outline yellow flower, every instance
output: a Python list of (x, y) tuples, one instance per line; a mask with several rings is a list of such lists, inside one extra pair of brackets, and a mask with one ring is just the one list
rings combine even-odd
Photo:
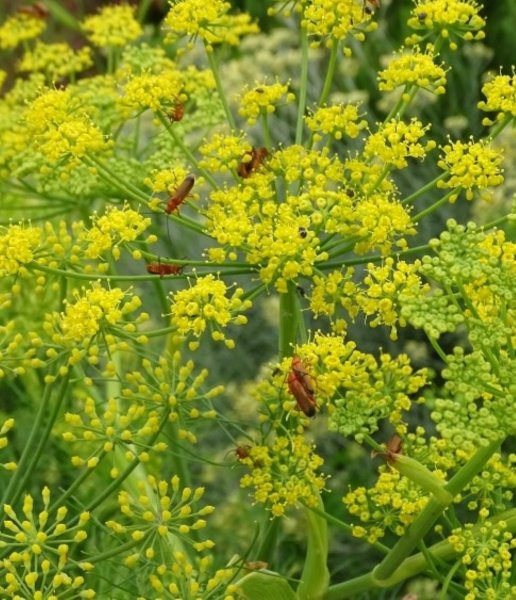
[(187, 542), (193, 543), (188, 534), (192, 531), (198, 531), (206, 526), (205, 516), (212, 514), (214, 510), (214, 506), (206, 505), (200, 508), (194, 507), (204, 495), (204, 488), (200, 487), (193, 489), (181, 486), (180, 479), (176, 474), (170, 479), (170, 483), (164, 480), (157, 481), (154, 476), (148, 475), (146, 481), (138, 481), (136, 485), (138, 494), (136, 495), (124, 490), (119, 493), (118, 498), (121, 513), (126, 517), (127, 525), (114, 520), (109, 521), (105, 524), (116, 533), (131, 534), (136, 539), (133, 533), (137, 532), (138, 538), (142, 540), (142, 551), (148, 552), (149, 547), (160, 554), (169, 547), (167, 543), (167, 536), (171, 534), (183, 538)]
[(258, 84), (251, 90), (245, 89), (241, 98), (239, 111), (240, 115), (246, 118), (249, 124), (254, 124), (258, 118), (260, 114), (267, 114), (275, 112), (276, 107), (285, 96), (284, 102), (293, 101), (294, 95), (288, 93), (288, 84), (282, 84), (278, 82), (277, 83), (268, 85), (264, 84)]
[(183, 36), (194, 38), (199, 37), (208, 47), (217, 44), (226, 43), (232, 45), (238, 45), (241, 37), (248, 34), (259, 32), (256, 24), (252, 23), (249, 14), (231, 15), (227, 13), (231, 7), (230, 3), (223, 0), (212, 0), (208, 3), (204, 0), (177, 0), (172, 6), (165, 19), (166, 30), (169, 32), (165, 41), (172, 42)]
[(364, 149), (364, 156), (371, 158), (378, 158), (398, 169), (404, 168), (408, 165), (407, 158), (424, 158), (427, 152), (435, 147), (435, 142), (429, 141), (423, 146), (419, 141), (430, 128), (430, 124), (425, 126), (414, 117), (409, 123), (397, 120), (391, 120), (386, 123), (375, 133), (370, 135), (367, 140)]
[[(35, 598), (56, 597), (69, 594), (72, 589), (75, 597), (91, 597), (92, 590), (85, 589), (83, 576), (76, 576), (77, 561), (70, 557), (71, 545), (84, 541), (87, 537), (85, 526), (90, 518), (89, 512), (81, 512), (74, 526), (66, 525), (68, 509), (64, 506), (54, 507), (50, 512), (50, 490), (45, 486), (41, 492), (43, 507), (39, 513), (34, 512), (34, 499), (29, 494), (24, 497), (22, 509), (23, 515), (18, 516), (11, 505), (3, 505), (6, 516), (2, 522), (2, 529), (0, 533), (0, 539), (6, 552), (3, 558), (3, 582), (8, 580), (11, 590), (26, 590), (28, 583), (31, 590), (30, 595)], [(52, 572), (52, 577), (48, 577), (48, 572)]]
[(84, 19), (83, 26), (88, 38), (95, 45), (102, 48), (115, 47), (122, 47), (141, 36), (142, 30), (140, 25), (134, 16), (135, 8), (127, 5), (119, 6), (106, 6), (100, 10), (98, 15), (90, 16)]
[[(360, 131), (367, 127), (367, 122), (363, 119), (359, 121), (358, 105), (353, 104), (339, 105), (318, 108), (312, 115), (305, 118), (306, 123), (309, 129), (316, 133), (320, 132), (324, 134), (330, 135), (335, 139), (340, 140), (344, 136), (355, 138), (359, 135)], [(322, 137), (318, 135), (313, 137), (318, 141)]]
[(34, 135), (34, 147), (42, 153), (49, 161), (56, 161), (63, 158), (70, 158), (69, 168), (74, 166), (80, 159), (90, 152), (95, 153), (106, 151), (110, 146), (100, 129), (92, 122), (89, 116), (83, 108), (79, 99), (73, 97), (71, 90), (69, 88), (65, 90), (53, 90), (45, 91), (28, 106), (26, 114), (26, 120), (29, 131)]
[(500, 113), (499, 117), (502, 118), (504, 114), (509, 114), (516, 117), (516, 75), (513, 68), (513, 76), (505, 75), (499, 75), (494, 77), (482, 86), (482, 92), (486, 97), (486, 101), (479, 102), (478, 107), (484, 111), (496, 111)]
[(134, 296), (132, 300), (121, 305), (126, 294), (118, 287), (111, 290), (103, 288), (95, 282), (90, 289), (83, 290), (81, 295), (77, 290), (75, 294), (76, 302), (66, 302), (65, 312), (58, 316), (54, 315), (53, 318), (60, 332), (53, 335), (53, 341), (58, 344), (77, 345), (88, 344), (102, 329), (115, 325), (122, 320), (124, 315), (136, 309), (139, 305), (139, 298)]
[[(119, 256), (119, 250), (117, 245), (136, 240), (151, 224), (151, 219), (143, 216), (139, 213), (131, 209), (126, 203), (122, 209), (112, 207), (108, 208), (105, 214), (101, 216), (94, 215), (92, 218), (93, 227), (84, 234), (84, 238), (88, 245), (85, 254), (87, 258), (93, 259), (98, 258), (105, 252), (110, 250), (116, 260)], [(152, 240), (147, 239), (144, 243), (148, 243)]]
[(248, 152), (250, 152), (252, 147), (243, 133), (238, 136), (225, 134), (216, 133), (198, 149), (204, 158), (199, 163), (200, 166), (213, 172), (225, 172), (229, 170), (236, 171), (239, 165)]
[(24, 227), (21, 225), (11, 225), (6, 228), (0, 228), (0, 276), (16, 275), (21, 272), (27, 272), (22, 265), (32, 262), (35, 256), (35, 252), (41, 240), (41, 230), (32, 226)]
[[(243, 315), (235, 314), (249, 309), (252, 305), (251, 301), (241, 299), (244, 292), (242, 288), (237, 288), (231, 297), (226, 296), (228, 289), (225, 283), (210, 274), (203, 277), (199, 277), (190, 288), (181, 290), (173, 294), (171, 309), (171, 324), (177, 328), (178, 333), (182, 336), (190, 334), (197, 338), (201, 337), (208, 327), (212, 328), (212, 338), (216, 341), (223, 341), (229, 349), (234, 347), (234, 341), (226, 337), (222, 330), (230, 324), (242, 325), (247, 323), (247, 318)], [(191, 347), (195, 349), (198, 345), (194, 343)]]
[[(365, 11), (362, 3), (355, 0), (312, 0), (305, 3), (301, 23), (313, 40), (312, 46), (316, 47), (324, 40), (328, 46), (339, 40), (343, 40), (351, 33), (357, 30), (357, 26), (370, 19), (370, 15)], [(376, 23), (369, 23), (365, 28), (369, 31), (376, 28)]]
[(433, 30), (442, 37), (449, 39), (452, 49), (456, 49), (456, 43), (452, 41), (453, 37), (458, 37), (467, 40), (479, 40), (484, 38), (483, 28), (486, 21), (478, 14), (482, 7), (473, 0), (418, 0), (412, 11), (412, 15), (407, 24), (415, 30), (422, 32), (421, 36), (413, 36), (410, 41), (418, 43), (428, 30)]
[(242, 488), (254, 487), (254, 500), (267, 505), (275, 516), (282, 516), (289, 506), (296, 507), (301, 500), (313, 507), (317, 504), (318, 492), (324, 488), (325, 477), (315, 473), (325, 461), (315, 453), (315, 446), (306, 442), (301, 434), (291, 437), (279, 436), (274, 440), (272, 447), (264, 446), (255, 446), (249, 449), (249, 456), (246, 460), (246, 464), (251, 468), (251, 473), (243, 476), (240, 482)]
[(390, 61), (387, 68), (379, 72), (378, 76), (380, 80), (379, 87), (380, 91), (390, 91), (400, 86), (415, 85), (430, 92), (437, 94), (443, 94), (445, 91), (446, 77), (446, 69), (434, 63), (435, 59), (432, 46), (427, 46), (425, 52), (421, 52), (419, 48), (415, 48), (410, 52), (401, 54)]
[(158, 74), (144, 73), (131, 77), (125, 86), (124, 95), (120, 101), (121, 108), (128, 118), (135, 111), (139, 112), (143, 109), (149, 109), (156, 111), (162, 108), (169, 108), (175, 99), (181, 94), (184, 84), (184, 80), (180, 72), (174, 69), (170, 69), (165, 72)]
[[(445, 180), (437, 182), (439, 187), (451, 189), (456, 188), (462, 188), (466, 190), (466, 198), (472, 201), (475, 189), (483, 190), (489, 187), (501, 185), (504, 180), (501, 167), (503, 159), (502, 150), (493, 148), (487, 141), (480, 141), (476, 142), (471, 139), (466, 143), (460, 141), (451, 142), (442, 148), (444, 152), (438, 163), (439, 167), (448, 173), (449, 177)], [(459, 193), (453, 199), (455, 200)]]
[(75, 51), (66, 43), (46, 44), (38, 40), (33, 50), (25, 53), (18, 67), (19, 71), (25, 71), (32, 72), (37, 71), (44, 72), (49, 82), (53, 82), (59, 79), (67, 76), (76, 74), (92, 66), (91, 51), (90, 47), (84, 47), (79, 50)]
[(21, 13), (15, 13), (6, 20), (0, 28), (0, 49), (12, 49), (22, 42), (39, 36), (44, 30), (46, 26), (45, 20)]

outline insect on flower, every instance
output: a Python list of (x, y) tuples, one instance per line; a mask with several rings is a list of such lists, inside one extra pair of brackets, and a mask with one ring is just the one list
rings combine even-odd
[(297, 379), (303, 386), (309, 394), (314, 395), (315, 391), (315, 386), (313, 378), (309, 375), (302, 361), (298, 356), (293, 356), (291, 368)]
[(376, 9), (380, 8), (380, 0), (363, 0), (363, 12), (368, 14), (371, 15)]
[(398, 434), (394, 434), (387, 442), (385, 445), (385, 451), (380, 452), (372, 450), (371, 457), (380, 456), (386, 459), (388, 463), (392, 463), (395, 459), (396, 455), (399, 455), (403, 453), (402, 442), (401, 438)]
[(296, 400), (298, 406), (307, 417), (315, 417), (317, 404), (314, 394), (314, 383), (313, 379), (308, 373), (303, 363), (299, 357), (294, 356), (292, 360), (291, 370), (288, 375), (287, 379), (287, 383), (290, 391)]
[(249, 446), (238, 446), (235, 450), (235, 454), (238, 460), (241, 461), (249, 457)]
[(239, 176), (243, 179), (247, 179), (255, 171), (261, 166), (269, 154), (268, 150), (264, 146), (257, 149), (253, 148), (249, 151), (246, 152), (246, 156), (251, 156), (250, 160), (241, 162), (238, 167), (237, 171)]
[(176, 275), (180, 274), (183, 270), (183, 266), (174, 264), (164, 264), (159, 262), (157, 263), (150, 263), (146, 265), (147, 272), (152, 274), (159, 275), (161, 278), (165, 275)]
[(20, 7), (17, 11), (18, 13), (23, 14), (36, 18), (42, 19), (46, 19), (49, 15), (49, 11), (43, 2), (36, 2), (33, 4), (28, 6), (24, 6)]
[(177, 210), (181, 204), (185, 201), (186, 197), (188, 196), (194, 185), (195, 179), (193, 175), (188, 175), (182, 182), (175, 190), (172, 195), (169, 199), (165, 208), (165, 213), (170, 214)]
[(185, 112), (185, 108), (183, 102), (177, 101), (169, 112), (168, 116), (171, 122), (178, 122), (182, 120), (184, 116)]

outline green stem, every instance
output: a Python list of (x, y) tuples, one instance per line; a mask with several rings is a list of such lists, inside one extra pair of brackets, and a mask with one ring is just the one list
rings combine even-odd
[(17, 468), (4, 493), (0, 505), (0, 516), (3, 516), (3, 508), (4, 504), (11, 504), (13, 500), (11, 495), (14, 489), (19, 488), (20, 483), (33, 450), (38, 432), (41, 431), (51, 395), (51, 385), (47, 384), (40, 402), (38, 411), (35, 417), (34, 423), (27, 440), (26, 440), (22, 454), (17, 464)]
[(514, 117), (510, 114), (506, 114), (502, 120), (496, 123), (486, 139), (490, 141), (497, 137), (506, 126), (511, 123)]
[[(30, 438), (25, 447), (23, 455), (19, 465), (17, 473), (21, 473), (16, 490), (10, 500), (11, 503), (15, 504), (26, 489), (26, 485), (31, 478), (40, 459), (43, 453), (44, 448), (49, 438), (64, 402), (70, 376), (70, 371), (63, 378), (52, 411), (48, 417), (48, 421), (43, 428), (43, 424), (47, 409), (50, 408), (49, 403), (51, 395), (47, 395), (48, 402), (41, 402), (42, 410), (39, 411)], [(34, 448), (32, 444), (35, 440), (35, 433), (39, 433), (40, 437)], [(47, 387), (47, 389), (51, 387), (50, 383)], [(26, 454), (25, 450), (29, 450)]]
[[(305, 559), (300, 583), (296, 591), (299, 600), (310, 600), (322, 597), (328, 588), (329, 582), (329, 573), (327, 565), (328, 545), (328, 525), (326, 519), (311, 511), (305, 507), (305, 515), (307, 522), (307, 551)], [(321, 511), (324, 507), (319, 494), (318, 495), (319, 508)]]
[(337, 63), (337, 59), (339, 51), (339, 44), (337, 40), (334, 40), (331, 49), (327, 68), (322, 90), (318, 102), (318, 106), (321, 107), (326, 103), (331, 89), (336, 68)]
[(303, 135), (304, 118), (306, 109), (308, 78), (308, 36), (305, 28), (301, 27), (300, 29), (301, 39), (301, 70), (299, 86), (299, 92), (297, 118), (295, 140), (295, 144), (301, 144)]
[(87, 166), (97, 168), (100, 176), (113, 187), (119, 190), (131, 198), (139, 202), (148, 202), (148, 196), (145, 191), (140, 189), (128, 182), (123, 180), (103, 163), (92, 155), (86, 155), (83, 161)]
[[(373, 571), (375, 580), (380, 586), (382, 581), (388, 579), (407, 557), (433, 525), (450, 503), (432, 497), (416, 519), (408, 528), (404, 536), (400, 538), (389, 553)], [(494, 453), (498, 451), (501, 441), (498, 440), (480, 448), (476, 453), (454, 476), (443, 488), (450, 493), (452, 498), (460, 492), (482, 468)]]
[(439, 175), (412, 194), (400, 202), (402, 205), (413, 204), (417, 199), (425, 194), (429, 191), (433, 189), (438, 182), (443, 179), (448, 175), (445, 171)]
[(260, 122), (262, 127), (262, 131), (266, 148), (272, 149), (273, 145), (272, 140), (268, 119), (268, 113), (263, 110), (260, 113)]
[(299, 319), (297, 290), (293, 283), (289, 281), (287, 292), (280, 294), (280, 314), (279, 337), (279, 359), (292, 355), (292, 348), (296, 341), (296, 335), (298, 327)]
[(205, 48), (209, 64), (215, 80), (217, 90), (229, 125), (232, 131), (236, 131), (236, 125), (232, 114), (221, 82), (220, 77), (218, 66), (215, 58), (213, 50), (209, 49), (205, 46)]
[[(324, 600), (342, 600), (378, 587), (379, 583), (373, 576), (373, 571), (368, 574), (331, 586), (328, 591), (324, 596)], [(403, 561), (396, 572), (387, 579), (381, 582), (381, 587), (386, 588), (396, 585), (407, 579), (425, 571), (428, 565), (427, 560), (424, 553), (420, 552)], [(457, 555), (448, 541), (444, 540), (430, 547), (427, 552), (429, 553), (434, 561), (447, 560)], [(511, 509), (503, 513), (498, 515), (492, 519), (495, 523), (502, 520), (507, 523), (507, 530), (513, 533), (516, 532), (516, 509)], [(473, 531), (481, 527), (484, 523), (480, 523), (474, 526)]]
[(432, 346), (436, 352), (443, 362), (444, 364), (448, 364), (447, 361), (448, 360), (446, 354), (439, 344), (437, 339), (433, 337), (428, 338)]
[(419, 213), (411, 217), (411, 221), (416, 223), (428, 215), (432, 213), (448, 201), (450, 197), (457, 193), (457, 189), (452, 189), (439, 200)]
[(276, 544), (279, 530), (280, 520), (281, 519), (275, 518), (269, 521), (259, 547), (256, 553), (256, 559), (270, 563), (274, 552), (274, 548)]

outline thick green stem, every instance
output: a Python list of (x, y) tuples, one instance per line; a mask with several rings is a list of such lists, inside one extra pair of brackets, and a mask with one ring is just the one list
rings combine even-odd
[[(428, 566), (428, 559), (426, 555), (430, 556), (434, 562), (448, 560), (458, 555), (448, 541), (444, 540), (430, 547), (425, 553), (421, 552), (406, 559), (390, 577), (381, 582), (381, 588), (387, 588), (396, 585), (407, 579), (427, 570)], [(373, 571), (365, 575), (331, 586), (325, 595), (323, 600), (341, 600), (370, 590), (379, 587), (379, 582), (373, 576)], [(493, 522), (505, 521), (507, 525), (507, 530), (513, 533), (516, 532), (516, 509), (511, 509), (492, 518)], [(482, 527), (483, 523), (478, 523), (472, 530)]]
[[(448, 503), (443, 500), (439, 501), (435, 498), (431, 498), (416, 520), (410, 525), (405, 534), (395, 545), (384, 559), (373, 571), (376, 582), (380, 585), (382, 581), (390, 577), (423, 538), (447, 507)], [(499, 448), (501, 440), (497, 440), (488, 445), (479, 449), (476, 453), (455, 475), (443, 488), (450, 493), (451, 498), (462, 491), (466, 485), (482, 468), (491, 457)]]
[[(300, 600), (316, 600), (322, 598), (328, 588), (329, 580), (329, 573), (327, 565), (328, 545), (328, 525), (326, 519), (306, 508), (305, 515), (307, 522), (307, 536), (308, 540), (307, 551), (300, 583), (297, 589), (297, 595)], [(324, 507), (319, 495), (319, 509), (323, 511)]]
[(298, 297), (295, 285), (289, 281), (287, 293), (280, 294), (280, 315), (279, 338), (279, 358), (281, 359), (292, 354), (292, 348), (296, 341), (296, 335), (298, 328), (299, 320), (300, 316), (298, 308)]

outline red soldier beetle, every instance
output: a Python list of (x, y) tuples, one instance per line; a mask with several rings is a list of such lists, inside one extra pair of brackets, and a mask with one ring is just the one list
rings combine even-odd
[(165, 275), (176, 275), (180, 274), (183, 270), (183, 266), (175, 264), (166, 264), (158, 262), (159, 263), (151, 263), (147, 264), (146, 268), (148, 273), (158, 275), (162, 277)]
[(250, 446), (238, 446), (235, 450), (235, 454), (238, 460), (241, 461), (249, 457), (249, 452)]
[(251, 156), (250, 160), (245, 162), (241, 162), (238, 167), (237, 172), (239, 176), (243, 179), (247, 179), (255, 171), (261, 166), (269, 154), (268, 150), (264, 147), (262, 147), (255, 149), (254, 146), (251, 150), (246, 152), (246, 156)]
[(308, 393), (313, 396), (315, 392), (315, 387), (313, 378), (309, 375), (307, 371), (305, 366), (299, 356), (293, 356), (292, 362), (291, 369), (297, 379), (303, 386)]
[(298, 379), (295, 373), (292, 371), (288, 374), (287, 383), (290, 391), (296, 400), (298, 406), (307, 417), (314, 417), (316, 413), (316, 401), (313, 395), (309, 393), (303, 385)]
[(178, 210), (179, 206), (184, 202), (186, 198), (189, 194), (193, 187), (195, 182), (195, 179), (193, 175), (189, 175), (180, 184), (173, 193), (169, 199), (165, 208), (165, 213), (170, 214)]
[(287, 378), (287, 383), (290, 391), (296, 400), (299, 408), (309, 417), (315, 416), (317, 406), (315, 396), (315, 387), (313, 378), (308, 373), (302, 361), (297, 355), (292, 358), (291, 370)]
[(182, 102), (179, 101), (174, 104), (173, 108), (169, 111), (168, 116), (171, 122), (178, 122), (182, 120), (184, 116), (185, 112), (185, 108)]

